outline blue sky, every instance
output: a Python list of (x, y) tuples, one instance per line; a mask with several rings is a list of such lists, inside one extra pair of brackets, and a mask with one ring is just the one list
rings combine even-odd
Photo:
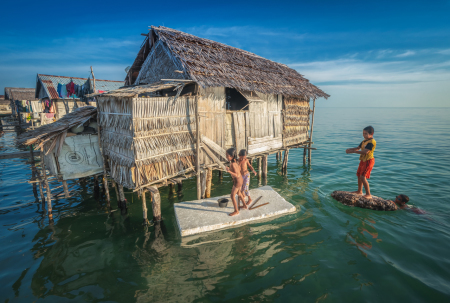
[(93, 66), (96, 77), (101, 79), (124, 80), (126, 67), (131, 65), (143, 40), (141, 33), (147, 32), (150, 25), (163, 25), (244, 49), (294, 68), (316, 85), (331, 95), (328, 100), (320, 99), (316, 106), (377, 107), (450, 106), (450, 0), (414, 1), (231, 1), (224, 2), (204, 1), (156, 1), (134, 2), (112, 1), (106, 2), (84, 1), (71, 2), (51, 1), (29, 1), (17, 0), (2, 3), (2, 25), (0, 29), (0, 93), (5, 86), (34, 87), (37, 73), (82, 77), (89, 76), (89, 66)]

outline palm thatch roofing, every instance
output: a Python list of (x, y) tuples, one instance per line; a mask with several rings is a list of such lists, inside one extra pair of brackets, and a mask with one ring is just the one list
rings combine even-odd
[(8, 100), (35, 100), (35, 88), (23, 88), (5, 87), (5, 99)]
[(51, 143), (49, 150), (50, 151), (57, 147), (57, 153), (58, 155), (68, 131), (71, 128), (82, 124), (91, 118), (97, 116), (97, 108), (93, 106), (84, 106), (74, 110), (74, 111), (65, 115), (60, 119), (52, 123), (44, 125), (34, 130), (26, 132), (20, 135), (19, 136), (17, 141), (19, 144), (28, 145), (35, 144), (35, 149), (38, 149), (47, 143)]
[(182, 66), (184, 78), (193, 80), (203, 87), (227, 87), (250, 91), (255, 91), (267, 94), (280, 94), (289, 96), (315, 99), (321, 97), (327, 98), (330, 96), (310, 82), (295, 70), (290, 68), (286, 65), (269, 60), (247, 51), (165, 27), (152, 27), (134, 63), (129, 72), (128, 79), (133, 77), (142, 67), (146, 57), (151, 53), (150, 48), (159, 39), (165, 44), (173, 56)]

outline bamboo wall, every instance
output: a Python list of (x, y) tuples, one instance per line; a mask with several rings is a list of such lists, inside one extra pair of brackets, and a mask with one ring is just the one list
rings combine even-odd
[(175, 176), (181, 172), (189, 169), (193, 169), (195, 162), (194, 156), (196, 127), (195, 122), (195, 97), (180, 97), (175, 100), (171, 97), (137, 98), (111, 97), (99, 97), (98, 106), (100, 110), (100, 124), (103, 128), (102, 137), (102, 142), (105, 154), (109, 157), (112, 177), (119, 183), (131, 188), (135, 188), (148, 183), (162, 179)]
[[(199, 90), (199, 104), (200, 126), (200, 133), (213, 141), (223, 148), (226, 149), (226, 133), (225, 131), (226, 127), (225, 114), (226, 116), (225, 87), (210, 87), (205, 89), (201, 88)], [(213, 163), (211, 159), (204, 153), (202, 153), (200, 163), (209, 165)]]
[(309, 114), (310, 108), (309, 101), (303, 100), (296, 98), (285, 98), (284, 103), (285, 108), (284, 121), (283, 144), (285, 147), (292, 145), (298, 144), (308, 140), (308, 134), (310, 121)]

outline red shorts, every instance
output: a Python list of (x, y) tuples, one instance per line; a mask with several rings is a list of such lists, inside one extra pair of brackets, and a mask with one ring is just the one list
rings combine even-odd
[(375, 159), (373, 158), (364, 162), (362, 161), (361, 160), (356, 174), (359, 178), (359, 176), (364, 176), (368, 179), (370, 179), (370, 175), (372, 170), (375, 163)]

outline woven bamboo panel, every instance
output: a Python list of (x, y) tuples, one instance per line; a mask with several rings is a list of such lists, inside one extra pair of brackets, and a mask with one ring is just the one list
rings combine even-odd
[(285, 98), (284, 103), (285, 107), (284, 124), (283, 142), (285, 147), (293, 145), (307, 141), (310, 121), (309, 115), (310, 109), (308, 101), (296, 98)]

